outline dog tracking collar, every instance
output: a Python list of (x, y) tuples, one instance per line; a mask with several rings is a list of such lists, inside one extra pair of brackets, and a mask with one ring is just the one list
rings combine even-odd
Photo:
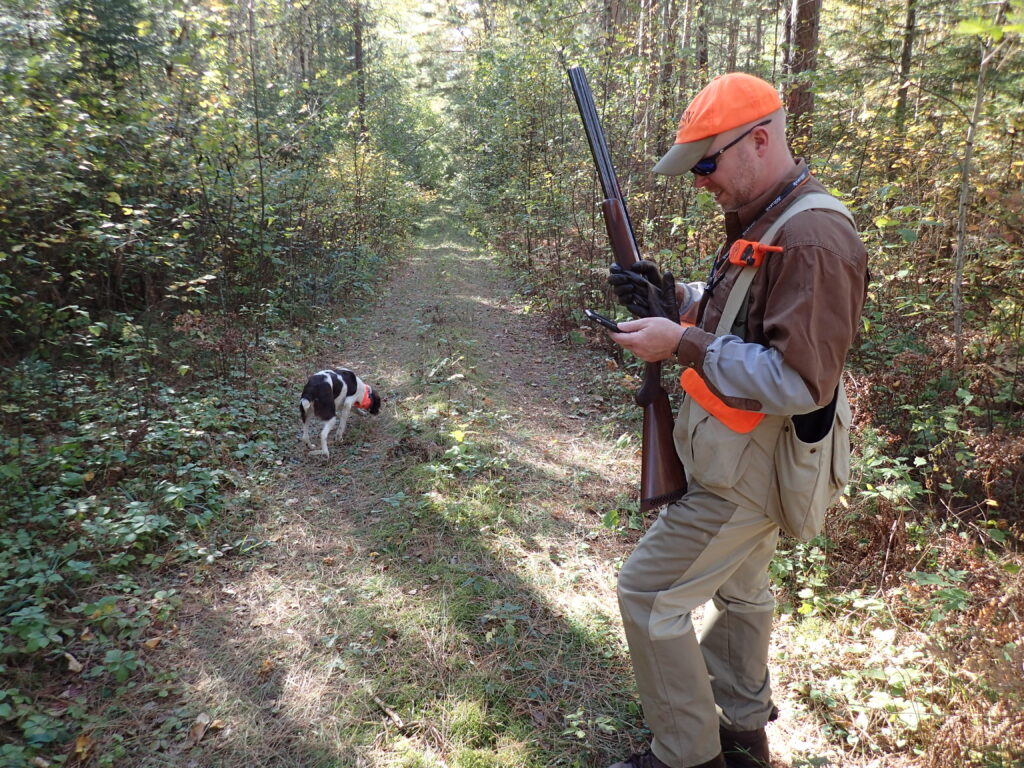
[(744, 267), (760, 267), (768, 253), (782, 253), (784, 249), (780, 246), (767, 245), (760, 242), (739, 239), (734, 242), (729, 250), (728, 263)]
[(372, 388), (368, 385), (364, 385), (364, 394), (362, 400), (355, 405), (361, 409), (368, 410), (372, 404)]

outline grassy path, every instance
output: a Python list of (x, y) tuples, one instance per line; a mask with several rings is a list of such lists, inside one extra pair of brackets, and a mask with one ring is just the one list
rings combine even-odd
[[(243, 557), (225, 558), (192, 592), (164, 661), (184, 683), (180, 706), (166, 717), (195, 724), (191, 743), (149, 743), (138, 765), (441, 768), (605, 766), (646, 742), (614, 596), (615, 571), (638, 536), (638, 526), (608, 524), (618, 510), (626, 523), (638, 465), (636, 438), (620, 435), (624, 414), (633, 412), (619, 373), (597, 352), (554, 342), (543, 321), (513, 297), (498, 267), (440, 215), (425, 225), (420, 246), (390, 279), (386, 294), (358, 320), (339, 321), (317, 334), (317, 343), (282, 362), (278, 374), (294, 382), (295, 398), (307, 373), (326, 366), (349, 365), (366, 378), (386, 399), (379, 417), (351, 418), (345, 441), (327, 458), (307, 457), (297, 441), (291, 459), (275, 467), (250, 505), (248, 534), (262, 544)], [(822, 765), (823, 755), (848, 766), (864, 765), (829, 751), (799, 703), (800, 681), (787, 680), (784, 660), (776, 691), (784, 716), (773, 727), (773, 746), (780, 755), (810, 755), (819, 762), (785, 758), (777, 766)], [(294, 403), (280, 403), (283, 430), (298, 434)], [(794, 639), (785, 625), (775, 640), (785, 646)]]

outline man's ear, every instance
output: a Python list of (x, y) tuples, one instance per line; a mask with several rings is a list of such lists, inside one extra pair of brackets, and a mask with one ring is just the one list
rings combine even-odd
[(773, 139), (765, 126), (759, 126), (753, 130), (752, 134), (755, 150), (758, 152), (759, 156), (763, 156), (765, 150)]

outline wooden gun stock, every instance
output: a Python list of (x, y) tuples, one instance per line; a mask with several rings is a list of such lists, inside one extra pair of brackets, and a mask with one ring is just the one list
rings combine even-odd
[(674, 420), (667, 394), (661, 384), (661, 363), (646, 363), (643, 383), (634, 400), (644, 409), (642, 441), (640, 509), (643, 513), (677, 500), (685, 493), (687, 487), (684, 469), (676, 452), (673, 435)]
[[(667, 394), (661, 384), (661, 363), (646, 363), (642, 385), (634, 400), (644, 409), (640, 494), (640, 511), (646, 512), (680, 498), (686, 491), (685, 472), (676, 452), (672, 433), (674, 420)], [(600, 205), (616, 263), (624, 269), (630, 269), (639, 259), (639, 253), (631, 223), (614, 170), (586, 76), (581, 67), (571, 67), (568, 72), (570, 83), (578, 106), (606, 199)]]

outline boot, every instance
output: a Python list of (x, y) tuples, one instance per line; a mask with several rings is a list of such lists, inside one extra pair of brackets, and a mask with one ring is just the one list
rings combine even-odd
[[(614, 764), (611, 768), (671, 768), (659, 759), (649, 749), (641, 754), (633, 754), (625, 761)], [(692, 768), (728, 768), (727, 764), (721, 754)]]
[(731, 731), (720, 727), (720, 736), (726, 768), (771, 768), (770, 755), (766, 733), (764, 728), (748, 731)]

